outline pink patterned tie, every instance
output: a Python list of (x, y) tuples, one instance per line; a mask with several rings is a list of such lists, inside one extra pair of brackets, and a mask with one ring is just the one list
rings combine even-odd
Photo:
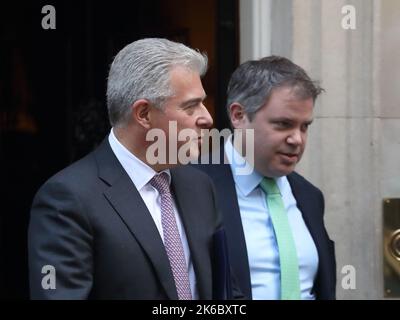
[(172, 202), (172, 196), (170, 190), (168, 178), (168, 174), (164, 172), (154, 176), (150, 181), (150, 184), (157, 189), (161, 197), (161, 219), (164, 237), (164, 244), (169, 260), (175, 282), (179, 300), (192, 300), (192, 296), (191, 292), (189, 279), (183, 247), (174, 214)]

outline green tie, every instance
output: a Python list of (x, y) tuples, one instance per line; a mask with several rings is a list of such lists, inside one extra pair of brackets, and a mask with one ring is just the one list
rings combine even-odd
[(301, 298), (300, 292), (299, 271), (297, 254), (287, 214), (283, 202), (279, 189), (274, 179), (264, 177), (260, 184), (261, 187), (266, 194), (267, 204), (272, 221), (278, 245), (280, 263), (281, 279), (281, 300), (300, 300)]

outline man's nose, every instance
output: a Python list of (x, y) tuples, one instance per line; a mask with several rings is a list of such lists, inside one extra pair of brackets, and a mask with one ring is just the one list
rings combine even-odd
[(206, 107), (202, 103), (201, 109), (201, 113), (197, 121), (198, 126), (202, 127), (203, 128), (210, 128), (213, 124), (213, 120), (209, 112)]
[(288, 136), (287, 140), (287, 144), (288, 143), (292, 145), (301, 145), (303, 142), (303, 135), (301, 131), (302, 130), (296, 129), (291, 132), (292, 133)]

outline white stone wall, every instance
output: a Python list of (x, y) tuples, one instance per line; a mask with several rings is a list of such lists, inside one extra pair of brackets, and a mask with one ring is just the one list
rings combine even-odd
[[(299, 168), (301, 172), (322, 188), (326, 197), (326, 223), (332, 237), (336, 242), (338, 269), (338, 298), (351, 299), (383, 299), (382, 252), (382, 198), (387, 197), (400, 197), (400, 83), (399, 79), (400, 65), (400, 2), (387, 0), (377, 1), (319, 1), (307, 0), (299, 2), (294, 0), (293, 51), (293, 60), (308, 69), (316, 79), (321, 79), (326, 92), (316, 106), (316, 124), (311, 130), (307, 152)], [(341, 6), (351, 3), (356, 9), (356, 30), (344, 30), (341, 26)], [(354, 265), (356, 272), (356, 290), (344, 290), (341, 285), (341, 270), (344, 265)], [(313, 28), (320, 28), (320, 39), (315, 41)], [(320, 25), (310, 22), (320, 13)], [(308, 11), (308, 23), (303, 20), (304, 11)]]
[[(331, 236), (335, 240), (338, 271), (337, 295), (339, 299), (383, 299), (382, 248), (382, 199), (386, 197), (400, 197), (400, 0), (271, 0), (270, 15), (265, 18), (271, 20), (270, 36), (263, 38), (270, 46), (270, 51), (264, 53), (285, 55), (306, 69), (313, 78), (320, 80), (326, 91), (317, 101), (315, 112), (315, 122), (311, 127), (306, 152), (298, 170), (324, 191), (326, 202), (326, 224)], [(343, 30), (341, 23), (343, 16), (341, 10), (344, 5), (353, 5), (356, 10), (356, 30)], [(344, 290), (341, 285), (342, 276), (341, 271), (345, 265), (353, 265), (356, 271), (356, 290)], [(291, 18), (291, 24), (278, 22)], [(291, 43), (282, 45), (286, 41)]]

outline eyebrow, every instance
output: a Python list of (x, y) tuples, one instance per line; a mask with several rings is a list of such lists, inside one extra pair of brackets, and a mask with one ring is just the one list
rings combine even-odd
[(306, 124), (311, 125), (313, 123), (314, 119), (314, 118), (311, 119), (305, 122)]
[(181, 103), (180, 107), (183, 107), (202, 102), (207, 98), (207, 95), (203, 96), (205, 97), (202, 97), (190, 99)]
[[(285, 117), (279, 117), (271, 119), (271, 122), (279, 122), (281, 121), (292, 122), (295, 120)], [(304, 122), (304, 123), (308, 125), (312, 124), (312, 123), (314, 120), (314, 118), (311, 119)]]

